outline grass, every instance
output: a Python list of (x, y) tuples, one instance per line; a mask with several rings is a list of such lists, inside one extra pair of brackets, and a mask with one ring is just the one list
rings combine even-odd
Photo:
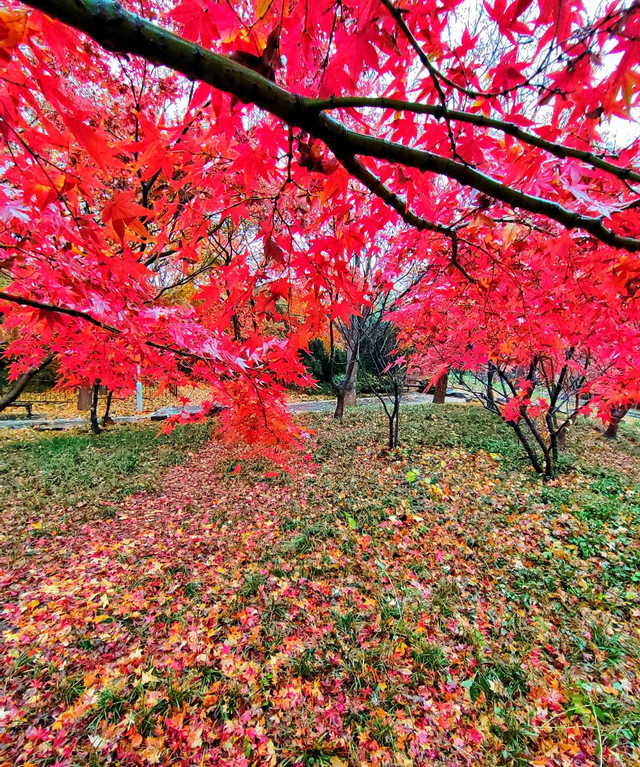
[(207, 440), (209, 431), (206, 425), (176, 427), (170, 436), (158, 434), (158, 426), (117, 426), (99, 436), (75, 433), (0, 432), (0, 506), (9, 514), (12, 507), (19, 506), (23, 525), (41, 522), (40, 535), (46, 535), (68, 521), (87, 521), (94, 518), (107, 518), (113, 514), (112, 506), (129, 495), (158, 487), (164, 472), (169, 468), (186, 461), (189, 455)]
[[(32, 722), (57, 722), (72, 707), (77, 729), (102, 744), (104, 764), (120, 758), (111, 738), (144, 738), (136, 753), (161, 742), (161, 759), (198, 763), (204, 753), (174, 737), (177, 720), (197, 743), (199, 727), (208, 751), (236, 763), (268, 764), (264, 743), (251, 738), (257, 729), (267, 737), (278, 765), (424, 764), (529, 767), (570, 743), (586, 767), (638, 764), (640, 757), (638, 606), (640, 599), (640, 457), (635, 424), (625, 425), (616, 444), (605, 441), (589, 422), (573, 428), (560, 477), (547, 483), (531, 472), (510, 429), (477, 407), (406, 407), (401, 416), (401, 447), (389, 454), (385, 449), (385, 418), (373, 409), (348, 413), (342, 425), (323, 413), (302, 418), (318, 435), (309, 442), (310, 458), (278, 477), (263, 477), (273, 467), (216, 445), (190, 458), (207, 437), (204, 429), (177, 429), (171, 437), (156, 438), (156, 429), (120, 428), (99, 438), (67, 434), (13, 435), (0, 444), (7, 541), (15, 555), (9, 566), (4, 656), (8, 658), (7, 693), (21, 714), (9, 737), (28, 751), (23, 760), (44, 767), (48, 760), (22, 734)], [(92, 763), (80, 740), (72, 763)], [(78, 522), (84, 524), (91, 557), (81, 536), (72, 536)], [(104, 510), (117, 510), (105, 525)], [(167, 469), (188, 462), (178, 473)]]

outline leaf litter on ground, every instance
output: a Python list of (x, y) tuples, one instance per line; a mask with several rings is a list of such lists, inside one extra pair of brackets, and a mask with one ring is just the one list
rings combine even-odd
[(354, 412), (341, 425), (325, 414), (304, 417), (317, 434), (308, 454), (287, 473), (206, 439), (205, 430), (181, 429), (155, 442), (155, 430), (121, 428), (106, 436), (112, 443), (79, 436), (19, 435), (1, 443), (4, 556), (0, 579), (3, 681), (0, 691), (0, 764), (49, 765), (331, 765), (447, 765), (630, 765), (639, 763), (640, 580), (639, 533), (640, 446), (633, 428), (611, 445), (588, 423), (575, 427), (560, 478), (546, 484), (529, 472), (507, 427), (473, 406), (405, 410), (404, 446), (389, 454), (381, 449), (383, 425), (375, 412)]

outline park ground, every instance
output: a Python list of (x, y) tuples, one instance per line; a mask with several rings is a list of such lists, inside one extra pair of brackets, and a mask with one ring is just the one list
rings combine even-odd
[(0, 665), (0, 765), (75, 767), (140, 764), (311, 767), (510, 765), (517, 767), (639, 765), (640, 757), (640, 429), (623, 424), (618, 442), (606, 442), (593, 423), (581, 422), (573, 429), (559, 479), (544, 483), (525, 464), (508, 428), (475, 406), (410, 407), (403, 411), (402, 446), (390, 455), (384, 451), (384, 422), (379, 410), (351, 412), (342, 426), (324, 412), (300, 417), (316, 433), (289, 473), (256, 459), (249, 460), (210, 439), (210, 425), (179, 427), (169, 436), (157, 436), (157, 426), (118, 426), (97, 438), (78, 433), (4, 432), (0, 438)]

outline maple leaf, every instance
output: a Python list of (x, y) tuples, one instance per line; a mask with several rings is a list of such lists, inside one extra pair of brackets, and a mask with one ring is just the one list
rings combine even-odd
[(19, 44), (22, 40), (26, 31), (27, 21), (27, 13), (24, 11), (19, 11), (9, 8), (0, 8), (0, 49), (9, 50)]
[(132, 201), (132, 193), (123, 193), (115, 194), (112, 202), (104, 206), (103, 213), (103, 221), (111, 224), (118, 238), (124, 242), (125, 227), (143, 235), (148, 237), (148, 233), (138, 220), (140, 216), (153, 217), (153, 211), (139, 204)]
[(276, 263), (282, 265), (286, 264), (286, 255), (281, 247), (270, 237), (266, 240), (264, 248), (265, 255)]
[(165, 737), (156, 737), (148, 736), (145, 740), (145, 747), (141, 755), (149, 764), (158, 764), (161, 762), (165, 747)]
[(9, 224), (16, 219), (27, 223), (30, 219), (30, 213), (27, 207), (20, 203), (6, 199), (0, 202), (0, 220), (7, 224)]

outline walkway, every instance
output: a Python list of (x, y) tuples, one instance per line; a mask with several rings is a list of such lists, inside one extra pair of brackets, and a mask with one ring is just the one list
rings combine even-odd
[[(19, 418), (8, 420), (0, 420), (0, 429), (11, 429), (34, 428), (45, 430), (63, 430), (88, 427), (88, 418), (50, 419), (36, 415), (30, 418)], [(334, 411), (336, 404), (335, 399), (309, 400), (290, 403), (288, 407), (291, 413), (320, 412)], [(147, 420), (160, 421), (174, 415), (179, 415), (182, 410), (180, 406), (166, 406), (152, 413), (134, 416), (115, 417), (114, 422), (119, 423), (129, 423)], [(403, 396), (402, 405), (410, 405), (431, 404), (433, 399), (432, 395), (416, 393), (408, 393)], [(471, 397), (463, 392), (451, 392), (445, 402), (459, 404), (464, 402)], [(359, 397), (358, 407), (382, 407), (377, 397)], [(188, 405), (183, 409), (188, 413), (196, 413), (199, 409), (199, 405)]]

